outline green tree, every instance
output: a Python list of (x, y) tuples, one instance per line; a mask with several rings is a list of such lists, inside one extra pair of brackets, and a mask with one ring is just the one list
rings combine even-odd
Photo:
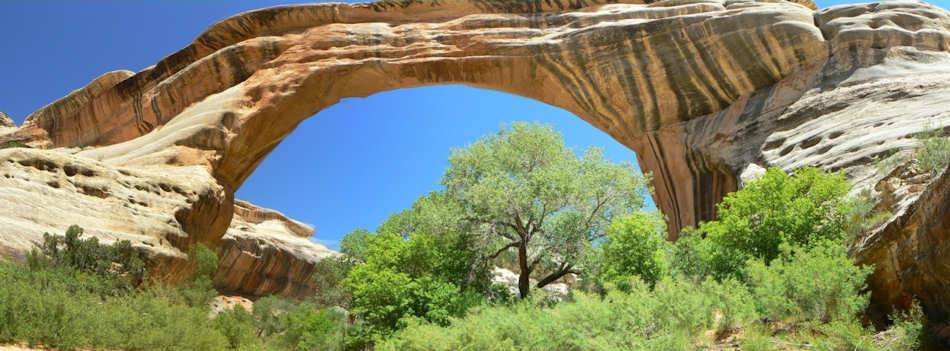
[(451, 268), (453, 251), (446, 250), (428, 234), (413, 234), (408, 238), (388, 233), (380, 233), (368, 237), (365, 263), (353, 267), (343, 283), (352, 294), (352, 311), (372, 327), (374, 334), (383, 336), (404, 327), (413, 319), (446, 325), (450, 317), (461, 316), (468, 308), (477, 304), (480, 299), (477, 291), (462, 288), (453, 282), (461, 281), (460, 273)]
[[(426, 263), (422, 266), (410, 265), (406, 267), (416, 270), (415, 276), (424, 271), (463, 289), (472, 289), (480, 291), (487, 289), (490, 281), (490, 263), (485, 259), (483, 243), (479, 241), (471, 223), (463, 219), (464, 213), (460, 202), (443, 191), (433, 191), (415, 201), (411, 208), (394, 214), (378, 227), (377, 233), (403, 238), (419, 245), (427, 245), (439, 253), (439, 259)], [(408, 268), (400, 268), (403, 272)]]
[(600, 281), (609, 282), (622, 287), (625, 277), (637, 275), (645, 282), (652, 286), (664, 275), (668, 272), (666, 254), (665, 223), (661, 214), (655, 210), (651, 212), (637, 212), (615, 220), (606, 230), (606, 235), (601, 245), (603, 258), (598, 276)]
[(706, 234), (711, 246), (710, 257), (713, 273), (720, 276), (740, 274), (747, 260), (756, 258), (769, 262), (778, 257), (780, 244), (785, 243), (804, 246), (825, 241), (839, 242), (843, 239), (851, 203), (846, 197), (850, 187), (843, 175), (822, 173), (815, 168), (804, 167), (789, 175), (778, 168), (769, 168), (761, 178), (749, 183), (744, 189), (727, 195), (717, 207), (719, 220), (701, 224), (700, 230)]
[(316, 292), (313, 299), (318, 305), (328, 307), (337, 307), (350, 308), (351, 295), (347, 288), (342, 282), (349, 274), (353, 267), (357, 264), (355, 259), (345, 254), (344, 255), (334, 256), (323, 258), (314, 265), (314, 273), (312, 279), (316, 288)]
[(640, 209), (647, 193), (646, 180), (629, 163), (617, 164), (605, 160), (599, 148), (588, 148), (580, 158), (564, 144), (562, 137), (549, 126), (525, 123), (516, 123), (496, 134), (486, 136), (466, 148), (452, 150), (448, 167), (441, 181), (446, 188), (446, 194), (454, 199), (461, 211), (461, 216), (485, 242), (487, 258), (493, 259), (505, 252), (514, 251), (518, 258), (520, 295), (523, 299), (529, 294), (532, 275), (538, 279), (535, 287), (540, 288), (570, 273), (578, 273), (576, 262), (603, 234), (613, 218)]
[(345, 336), (345, 315), (336, 311), (324, 309), (319, 309), (312, 305), (302, 304), (287, 312), (282, 318), (286, 326), (286, 330), (279, 336), (279, 340), (285, 349), (298, 350), (342, 350)]
[(359, 260), (365, 260), (365, 256), (364, 254), (369, 237), (374, 234), (365, 229), (356, 229), (345, 235), (340, 242), (340, 252), (349, 257)]

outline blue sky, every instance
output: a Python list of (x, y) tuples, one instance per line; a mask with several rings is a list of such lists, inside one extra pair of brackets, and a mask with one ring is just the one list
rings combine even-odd
[[(568, 112), (542, 103), (503, 93), (460, 86), (438, 86), (384, 92), (365, 98), (345, 99), (302, 123), (264, 162), (237, 193), (238, 198), (281, 211), (316, 228), (315, 240), (335, 249), (341, 236), (356, 228), (373, 229), (392, 213), (407, 207), (419, 196), (437, 188), (450, 148), (465, 145), (511, 121), (521, 120), (547, 122), (563, 133), (567, 143), (578, 150), (590, 144), (604, 148), (608, 159), (635, 162), (634, 153)], [(18, 124), (31, 112), (83, 85), (102, 73), (118, 69), (141, 70), (189, 43), (210, 24), (239, 12), (268, 6), (311, 1), (64, 1), (7, 1), (0, 1), (0, 55), (0, 110), (9, 114)], [(859, 1), (817, 1), (820, 7)], [(932, 3), (948, 8), (947, 0), (939, 0)]]

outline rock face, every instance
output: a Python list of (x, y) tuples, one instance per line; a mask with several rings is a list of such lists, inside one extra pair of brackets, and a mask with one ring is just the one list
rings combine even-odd
[[(744, 180), (772, 165), (790, 170), (807, 164), (847, 173), (860, 189), (874, 189), (893, 200), (881, 205), (896, 215), (861, 239), (851, 251), (862, 262), (875, 264), (874, 298), (882, 307), (920, 297), (931, 316), (947, 316), (950, 293), (944, 280), (950, 273), (944, 254), (950, 250), (946, 222), (945, 176), (923, 179), (908, 173), (881, 174), (873, 164), (892, 153), (907, 154), (916, 144), (915, 133), (950, 125), (950, 13), (925, 3), (899, 1), (838, 6), (817, 11), (811, 1), (660, 1), (645, 5), (637, 1), (479, 1), (389, 0), (367, 4), (320, 4), (278, 7), (243, 13), (212, 25), (191, 44), (140, 73), (113, 72), (30, 115), (20, 128), (0, 134), (0, 142), (14, 140), (68, 154), (67, 158), (109, 169), (148, 170), (151, 174), (192, 176), (205, 200), (175, 208), (175, 220), (165, 232), (148, 231), (150, 238), (172, 233), (169, 248), (197, 241), (225, 242), (222, 253), (235, 257), (219, 284), (244, 289), (263, 281), (267, 291), (301, 291), (302, 286), (279, 281), (308, 269), (262, 257), (294, 252), (291, 240), (300, 228), (286, 221), (242, 216), (228, 227), (233, 207), (233, 193), (268, 153), (304, 119), (345, 97), (364, 96), (391, 89), (440, 84), (463, 84), (521, 95), (567, 109), (636, 151), (642, 168), (653, 173), (656, 203), (668, 217), (672, 240), (682, 228), (715, 217), (715, 204)], [(112, 215), (92, 208), (85, 221)], [(9, 187), (43, 188), (11, 181)], [(281, 233), (262, 240), (260, 232)], [(26, 167), (15, 160), (3, 167)], [(267, 265), (244, 257), (261, 256)]]
[(154, 169), (117, 167), (72, 154), (65, 150), (42, 150), (23, 148), (0, 149), (0, 205), (3, 223), (0, 227), (0, 246), (5, 252), (21, 254), (30, 250), (35, 242), (41, 242), (44, 232), (62, 235), (70, 224), (78, 224), (84, 228), (86, 235), (96, 236), (105, 242), (128, 240), (138, 249), (146, 254), (149, 261), (159, 263), (160, 270), (152, 273), (174, 277), (183, 262), (188, 247), (197, 241), (214, 242), (219, 238), (207, 234), (220, 232), (227, 228), (231, 218), (231, 194), (209, 176), (206, 170), (200, 166)]
[(0, 128), (15, 128), (16, 126), (15, 122), (6, 114), (2, 112), (0, 112)]
[(222, 239), (219, 251), (219, 269), (214, 279), (216, 285), (219, 289), (260, 296), (269, 295), (301, 296), (312, 295), (315, 288), (311, 280), (314, 270), (314, 264), (323, 258), (337, 253), (309, 240), (314, 231), (311, 227), (288, 218), (279, 212), (260, 208), (246, 202), (237, 200), (234, 209), (234, 216), (227, 232)]

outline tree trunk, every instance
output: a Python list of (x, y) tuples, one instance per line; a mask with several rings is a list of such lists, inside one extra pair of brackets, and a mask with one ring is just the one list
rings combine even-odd
[(519, 280), (519, 288), (520, 298), (524, 299), (529, 295), (530, 289), (530, 276), (531, 272), (528, 266), (527, 255), (527, 250), (526, 245), (522, 243), (522, 244), (518, 246), (519, 252), (519, 265), (520, 269)]

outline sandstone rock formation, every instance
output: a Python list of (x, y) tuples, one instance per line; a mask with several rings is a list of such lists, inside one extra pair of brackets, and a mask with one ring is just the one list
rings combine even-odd
[[(667, 0), (644, 5), (638, 1), (387, 0), (368, 4), (320, 4), (277, 7), (239, 14), (211, 26), (191, 44), (139, 73), (113, 72), (30, 115), (20, 128), (0, 133), (0, 142), (18, 141), (55, 151), (18, 151), (9, 155), (42, 155), (58, 168), (69, 162), (115, 170), (132, 169), (189, 179), (194, 203), (162, 202), (147, 211), (177, 210), (174, 220), (147, 232), (150, 238), (168, 238), (170, 252), (197, 240), (231, 242), (223, 252), (252, 256), (259, 252), (293, 252), (285, 239), (242, 239), (242, 229), (220, 224), (231, 217), (233, 193), (265, 156), (304, 119), (344, 98), (399, 88), (439, 84), (463, 84), (521, 95), (567, 109), (636, 151), (642, 168), (653, 173), (656, 203), (669, 218), (672, 240), (681, 228), (715, 217), (715, 204), (750, 175), (772, 165), (790, 170), (807, 164), (848, 173), (858, 190), (872, 188), (894, 198), (886, 205), (895, 217), (862, 238), (852, 251), (862, 262), (875, 264), (874, 297), (882, 307), (920, 297), (931, 316), (946, 316), (950, 294), (944, 279), (950, 272), (943, 254), (950, 249), (950, 234), (945, 228), (945, 176), (925, 180), (903, 173), (880, 174), (873, 163), (893, 153), (906, 153), (916, 145), (915, 134), (950, 124), (950, 13), (921, 2), (900, 1), (838, 6), (817, 11), (810, 1)], [(218, 283), (248, 287), (242, 280), (264, 282), (275, 291), (298, 291), (300, 285), (277, 283), (276, 269), (262, 268), (248, 276), (234, 271)], [(4, 164), (13, 172), (50, 172), (16, 162)], [(81, 220), (91, 223), (110, 214), (91, 208)], [(8, 181), (8, 187), (42, 188), (38, 182)], [(126, 196), (126, 185), (109, 185), (110, 193)], [(235, 268), (257, 265), (235, 258)], [(85, 192), (71, 183), (68, 187), (78, 197)], [(242, 246), (252, 241), (268, 250)], [(40, 204), (53, 198), (36, 195)], [(46, 183), (54, 176), (42, 173)]]
[(244, 201), (236, 200), (231, 225), (221, 241), (219, 252), (219, 269), (214, 279), (216, 286), (221, 290), (239, 292), (258, 296), (271, 295), (300, 296), (312, 295), (315, 288), (311, 280), (314, 270), (314, 264), (324, 257), (337, 253), (309, 240), (314, 232), (313, 228), (293, 220), (276, 211), (260, 208)]
[(6, 114), (2, 112), (0, 112), (0, 128), (14, 128), (17, 126), (16, 125), (12, 119)]
[[(43, 232), (62, 234), (70, 224), (80, 224), (87, 235), (97, 236), (103, 243), (127, 239), (152, 262), (179, 263), (186, 257), (182, 254), (192, 243), (200, 241), (212, 242), (218, 239), (203, 234), (219, 232), (228, 227), (231, 215), (230, 193), (208, 176), (206, 171), (199, 166), (155, 169), (117, 167), (72, 154), (67, 150), (42, 150), (23, 148), (0, 149), (0, 206), (2, 210), (2, 224), (0, 230), (3, 252), (21, 254), (32, 248), (34, 243), (42, 241)], [(181, 266), (164, 264), (162, 274), (173, 274)], [(192, 221), (195, 217), (209, 220)]]

